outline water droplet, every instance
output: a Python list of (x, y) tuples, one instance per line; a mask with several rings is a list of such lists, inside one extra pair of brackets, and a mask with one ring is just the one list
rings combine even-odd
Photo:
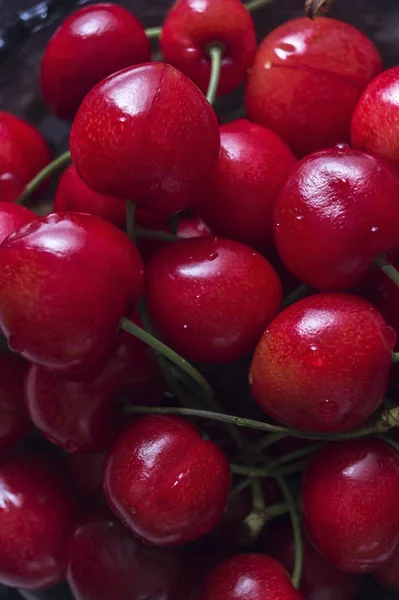
[(393, 349), (396, 344), (398, 337), (396, 332), (393, 327), (387, 325), (383, 325), (381, 329), (382, 334), (390, 350)]
[(120, 122), (123, 123), (127, 121), (127, 117), (123, 116), (120, 116), (119, 119)]
[(18, 340), (15, 335), (10, 335), (8, 342), (9, 347), (12, 351), (16, 353), (20, 353), (24, 352), (24, 348)]
[(207, 256), (207, 259), (210, 261), (212, 261), (218, 258), (219, 255), (218, 252), (213, 252)]
[(55, 213), (51, 213), (53, 214), (48, 215), (46, 220), (48, 224), (55, 224), (59, 223), (62, 219), (62, 218), (59, 214)]
[(272, 65), (272, 62), (268, 61), (264, 64), (264, 69), (267, 70), (271, 69)]
[(309, 364), (315, 367), (319, 367), (323, 366), (324, 362), (323, 358), (320, 355), (320, 349), (317, 345), (313, 344), (309, 346), (308, 351), (308, 360)]
[(325, 420), (333, 420), (337, 415), (339, 411), (339, 407), (337, 403), (333, 402), (326, 398), (322, 403), (320, 403), (318, 407), (318, 411), (321, 417)]
[(304, 216), (302, 215), (297, 215), (296, 218), (296, 220), (300, 221), (304, 219)]
[(72, 440), (67, 440), (65, 444), (65, 449), (70, 453), (74, 453), (78, 451), (79, 447), (77, 443)]
[(375, 233), (376, 232), (380, 229), (378, 228), (380, 227), (374, 226), (371, 228), (371, 232)]
[(184, 324), (183, 327), (183, 329), (188, 329), (188, 325), (186, 324)]
[(194, 302), (194, 303), (198, 304), (199, 300), (200, 300), (201, 296), (200, 294), (196, 294), (193, 300)]
[(345, 143), (338, 143), (335, 145), (335, 149), (339, 151), (346, 151), (351, 150), (351, 148), (349, 144)]

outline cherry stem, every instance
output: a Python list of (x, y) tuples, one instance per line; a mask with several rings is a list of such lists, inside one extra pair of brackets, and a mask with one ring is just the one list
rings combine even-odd
[(271, 434), (261, 439), (255, 446), (256, 451), (261, 452), (265, 450), (282, 439), (286, 437), (285, 434), (277, 433), (273, 434)]
[(176, 235), (171, 234), (161, 231), (148, 229), (137, 227), (136, 230), (136, 235), (145, 239), (155, 240), (169, 242), (175, 242), (180, 241), (184, 239)]
[(267, 5), (268, 4), (272, 2), (272, 0), (252, 0), (245, 4), (245, 6), (248, 11), (252, 11)]
[(399, 361), (399, 352), (393, 352), (392, 355), (392, 362), (394, 363), (398, 363)]
[(385, 254), (383, 254), (376, 259), (374, 264), (380, 268), (392, 281), (395, 285), (399, 287), (399, 273), (395, 267), (389, 263)]
[(15, 202), (17, 204), (24, 204), (28, 199), (44, 181), (54, 174), (58, 170), (65, 166), (71, 159), (71, 155), (69, 150), (54, 160), (50, 163), (35, 176), (26, 186), (20, 195)]
[(146, 34), (149, 39), (156, 39), (160, 37), (162, 30), (162, 28), (160, 27), (149, 27), (151, 28), (147, 28), (145, 31)]
[(310, 288), (307, 284), (301, 284), (290, 294), (285, 298), (283, 304), (283, 308), (286, 308), (293, 304), (299, 300), (305, 297), (308, 292), (309, 292)]
[(136, 232), (135, 219), (136, 205), (126, 198), (126, 228), (128, 236), (135, 245), (136, 243)]
[[(389, 410), (383, 411), (383, 413), (381, 414), (379, 422), (377, 424), (377, 428), (379, 425), (381, 431), (386, 431), (392, 428), (399, 427), (399, 407), (396, 407)], [(398, 354), (397, 352), (393, 354)]]
[(272, 461), (270, 461), (269, 466), (273, 467), (277, 467), (279, 466), (295, 460), (309, 456), (319, 448), (318, 444), (308, 446), (286, 454)]
[(302, 472), (307, 465), (308, 461), (304, 460), (290, 465), (279, 467), (268, 464), (263, 467), (255, 467), (233, 463), (230, 464), (232, 473), (236, 475), (242, 475), (252, 479), (255, 478), (276, 477), (279, 475), (291, 475)]
[(220, 79), (222, 63), (222, 50), (220, 46), (210, 46), (208, 52), (211, 59), (211, 73), (209, 85), (206, 97), (209, 102), (212, 106), (215, 100)]
[(283, 495), (284, 500), (288, 507), (290, 515), (293, 531), (295, 546), (295, 559), (292, 577), (292, 582), (295, 588), (299, 588), (301, 579), (303, 562), (303, 549), (302, 534), (300, 516), (293, 496), (285, 480), (281, 475), (277, 475), (276, 480)]

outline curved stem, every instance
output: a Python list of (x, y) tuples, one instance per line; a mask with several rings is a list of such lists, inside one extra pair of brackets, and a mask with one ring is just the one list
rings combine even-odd
[(41, 184), (58, 170), (65, 166), (71, 159), (71, 155), (69, 150), (51, 162), (30, 181), (17, 199), (15, 204), (24, 204), (28, 198), (32, 195)]
[(280, 433), (274, 433), (276, 434), (271, 434), (261, 439), (255, 446), (255, 448), (257, 452), (261, 452), (265, 450), (285, 437), (286, 437), (286, 434)]
[(149, 39), (157, 39), (160, 37), (162, 30), (162, 28), (160, 27), (150, 27), (152, 28), (147, 28), (145, 31), (146, 34)]
[(128, 236), (135, 245), (136, 243), (136, 236), (135, 217), (136, 205), (126, 198), (126, 228)]
[(290, 475), (302, 472), (307, 465), (309, 461), (302, 461), (280, 468), (274, 467), (270, 464), (264, 467), (255, 467), (231, 463), (230, 465), (232, 473), (238, 475), (244, 475), (250, 478), (255, 478), (274, 477), (278, 475)]
[(161, 231), (148, 229), (137, 227), (136, 230), (136, 235), (145, 239), (155, 240), (169, 242), (176, 242), (184, 239), (176, 235), (171, 234)]
[(265, 6), (273, 1), (274, 0), (250, 0), (249, 2), (245, 4), (246, 9), (251, 12), (252, 11), (262, 7)]
[(286, 308), (293, 304), (299, 300), (305, 297), (308, 292), (309, 292), (310, 288), (307, 284), (301, 284), (290, 294), (285, 298), (283, 304), (283, 308)]
[(250, 477), (245, 477), (247, 478), (242, 479), (239, 483), (234, 486), (231, 491), (230, 496), (234, 497), (240, 493), (252, 484), (254, 478)]
[(275, 479), (280, 488), (285, 502), (288, 506), (292, 525), (295, 545), (295, 561), (292, 576), (292, 582), (295, 588), (299, 589), (302, 574), (303, 554), (302, 534), (300, 516), (296, 504), (287, 484), (285, 480), (281, 475), (277, 475)]
[(211, 59), (211, 73), (210, 80), (206, 97), (210, 104), (212, 105), (215, 100), (220, 79), (221, 70), (222, 64), (222, 49), (218, 46), (211, 46), (208, 51)]
[(380, 268), (391, 280), (395, 285), (399, 287), (399, 273), (395, 267), (389, 263), (385, 254), (383, 254), (377, 258), (373, 263)]
[(319, 444), (315, 444), (286, 454), (272, 461), (268, 464), (272, 467), (276, 467), (298, 459), (303, 458), (308, 456), (314, 452), (319, 448)]

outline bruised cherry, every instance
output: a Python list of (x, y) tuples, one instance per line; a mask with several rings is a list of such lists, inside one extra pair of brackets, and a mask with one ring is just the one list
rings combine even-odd
[(2, 202), (0, 201), (0, 244), (10, 235), (29, 223), (37, 219), (37, 215), (26, 207), (11, 203)]
[(17, 355), (4, 352), (0, 354), (0, 452), (6, 452), (12, 449), (17, 443), (23, 439), (29, 430), (30, 426), (29, 418), (24, 403), (24, 383), (28, 368), (28, 364)]

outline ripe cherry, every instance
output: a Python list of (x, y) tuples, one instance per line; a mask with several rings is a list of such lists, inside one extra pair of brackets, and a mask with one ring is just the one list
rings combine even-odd
[(377, 438), (367, 438), (327, 444), (315, 454), (305, 472), (302, 484), (302, 504), (304, 524), (310, 540), (326, 559), (339, 569), (352, 573), (359, 573), (377, 569), (393, 555), (399, 541), (399, 514), (397, 510), (399, 499), (399, 457), (389, 445)]
[(283, 23), (265, 38), (259, 47), (246, 89), (246, 106), (249, 119), (271, 129), (283, 138), (299, 157), (332, 146), (338, 142), (349, 142), (351, 117), (363, 89), (382, 69), (381, 59), (374, 45), (357, 29), (346, 23), (329, 18), (317, 17), (313, 20), (304, 17)]
[[(126, 69), (109, 77), (94, 88), (85, 98), (72, 125), (70, 144), (73, 161), (79, 174), (90, 187), (100, 193), (129, 199), (143, 208), (170, 214), (189, 206), (203, 193), (216, 164), (220, 148), (220, 139), (217, 119), (212, 108), (198, 88), (184, 75), (170, 66), (162, 63), (154, 63)], [(199, 147), (201, 151), (201, 160), (197, 160)]]
[(0, 245), (0, 324), (11, 348), (32, 362), (47, 368), (81, 370), (91, 368), (106, 358), (114, 342), (119, 320), (127, 310), (133, 310), (141, 294), (143, 279), (142, 263), (137, 251), (129, 239), (113, 225), (95, 216), (75, 213), (54, 213), (26, 225)]
[(373, 262), (380, 254), (399, 247), (399, 177), (395, 167), (383, 159), (340, 145), (334, 148), (313, 154), (300, 161), (291, 173), (277, 200), (274, 217), (276, 246), (282, 259), (288, 268), (301, 280), (313, 287), (329, 291), (342, 291), (358, 283)]
[(5, 452), (11, 450), (13, 446), (24, 438), (29, 429), (30, 425), (28, 415), (24, 403), (24, 382), (28, 367), (28, 364), (17, 355), (9, 353), (0, 353), (0, 452)]
[(393, 556), (383, 564), (379, 570), (373, 573), (373, 577), (383, 586), (399, 591), (399, 553), (398, 548)]
[(199, 3), (194, 0), (178, 0), (171, 8), (164, 22), (160, 41), (162, 51), (166, 61), (184, 73), (206, 94), (209, 83), (211, 72), (211, 63), (208, 49), (213, 46), (219, 46), (222, 50), (222, 58), (221, 73), (218, 88), (218, 95), (228, 94), (240, 85), (245, 78), (255, 56), (256, 48), (256, 36), (254, 24), (251, 15), (239, 0), (209, 0)]
[(161, 250), (147, 266), (145, 295), (149, 313), (155, 327), (167, 344), (192, 361), (215, 363), (229, 362), (247, 354), (252, 351), (267, 325), (277, 313), (281, 305), (282, 297), (281, 284), (273, 268), (260, 254), (237, 242), (213, 237), (204, 237), (176, 242)]
[(149, 61), (151, 57), (150, 43), (141, 24), (127, 9), (112, 3), (99, 3), (80, 9), (64, 20), (48, 43), (43, 57), (40, 76), (41, 88), (44, 101), (57, 116), (64, 119), (72, 119), (87, 93), (98, 83), (108, 76), (127, 67)]
[(255, 351), (250, 371), (250, 383), (254, 397), (263, 410), (279, 422), (299, 430), (319, 432), (340, 432), (353, 429), (365, 422), (375, 411), (381, 403), (387, 388), (392, 359), (392, 351), (397, 337), (393, 329), (386, 324), (380, 313), (364, 300), (356, 296), (347, 294), (317, 294), (295, 303), (280, 314), (267, 328)]
[(211, 441), (202, 440), (197, 429), (190, 423), (178, 418), (157, 415), (140, 419), (125, 428), (109, 451), (104, 471), (103, 488), (109, 506), (137, 537), (148, 543), (160, 546), (176, 546), (195, 540), (211, 530), (221, 517), (226, 507), (231, 484), (231, 478), (229, 464), (219, 448)]
[(16, 204), (3, 202), (0, 201), (0, 244), (10, 235), (29, 223), (37, 219), (37, 215), (32, 211), (22, 206)]

